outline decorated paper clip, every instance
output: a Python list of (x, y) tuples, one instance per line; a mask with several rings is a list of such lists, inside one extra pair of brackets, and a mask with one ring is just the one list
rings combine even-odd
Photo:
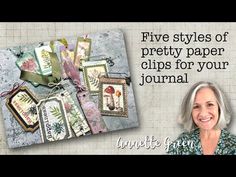
[(108, 63), (110, 67), (114, 66), (114, 64), (115, 64), (113, 60), (115, 60), (115, 58), (110, 57), (103, 55), (99, 55), (97, 56), (93, 56), (89, 57), (90, 60), (95, 61), (102, 60), (106, 60), (107, 64)]
[[(111, 72), (106, 73), (110, 76), (109, 77), (112, 75), (120, 75), (122, 79), (123, 76), (126, 81), (126, 83), (129, 87), (131, 82), (131, 77), (127, 75), (127, 73), (112, 72)], [(107, 77), (102, 74), (100, 76), (101, 77)]]

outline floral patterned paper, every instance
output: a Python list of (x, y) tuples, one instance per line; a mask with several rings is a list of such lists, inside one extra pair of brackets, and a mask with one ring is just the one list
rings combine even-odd
[(77, 137), (85, 134), (90, 131), (90, 129), (86, 121), (86, 120), (83, 115), (79, 110), (77, 106), (75, 104), (73, 100), (68, 91), (64, 91), (56, 95), (58, 97), (62, 99), (63, 101), (67, 116), (71, 127)]

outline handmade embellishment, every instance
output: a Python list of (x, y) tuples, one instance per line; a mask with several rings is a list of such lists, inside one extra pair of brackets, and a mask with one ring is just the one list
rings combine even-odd
[(64, 91), (60, 93), (56, 94), (56, 98), (57, 97), (63, 100), (64, 105), (67, 117), (69, 121), (71, 127), (76, 136), (78, 137), (85, 134), (90, 131), (90, 129), (88, 125), (86, 120), (83, 115), (79, 110), (79, 109), (74, 102), (69, 92), (65, 90), (66, 91)]
[(82, 84), (81, 86), (80, 78), (79, 74), (77, 70), (71, 61), (66, 61), (64, 64), (64, 68), (68, 76), (71, 78), (77, 89), (77, 98), (82, 108), (88, 123), (92, 132), (92, 134), (96, 134), (108, 131), (104, 122), (101, 116), (101, 114), (96, 105), (92, 100), (90, 97), (89, 93), (85, 88)]
[[(131, 128), (138, 127), (139, 125), (133, 90), (133, 86), (131, 81), (126, 48), (124, 38), (125, 36), (121, 30), (108, 30), (106, 31), (93, 33), (85, 35), (70, 36), (63, 38), (55, 38), (47, 41), (35, 42), (31, 44), (24, 44), (17, 46), (8, 47), (0, 50), (0, 73), (1, 77), (0, 82), (0, 100), (2, 108), (2, 116), (5, 127), (6, 142), (9, 148), (16, 148), (28, 146), (35, 144), (54, 142), (79, 137), (85, 137), (91, 135)], [(25, 85), (14, 84), (19, 81), (24, 80)], [(15, 88), (6, 88), (13, 85), (13, 83)]]
[(81, 91), (80, 90), (77, 94), (77, 97), (81, 105), (87, 120), (90, 126), (90, 128), (93, 134), (97, 134), (99, 133), (106, 132), (108, 131), (106, 127), (105, 123), (102, 118), (101, 115), (101, 114), (96, 105), (91, 99), (89, 95), (89, 92), (85, 90)]
[(50, 70), (51, 74), (49, 75), (44, 75), (31, 72), (27, 71), (21, 71), (20, 79), (27, 81), (35, 82), (40, 84), (42, 85), (49, 86), (49, 83), (58, 83), (61, 79), (61, 72), (62, 74), (60, 63), (56, 54), (56, 53), (51, 52), (47, 52), (49, 60), (50, 60), (51, 72)]
[[(35, 73), (40, 74), (41, 74), (40, 69), (34, 54), (33, 52), (28, 52), (24, 53), (17, 59), (16, 64), (20, 69), (21, 70)], [(38, 86), (39, 84), (35, 82), (33, 82), (31, 83), (35, 86)]]
[(28, 52), (24, 53), (21, 57), (17, 59), (16, 63), (18, 67), (22, 70), (38, 73), (40, 74), (40, 69), (33, 53), (31, 52)]
[(120, 78), (115, 78), (101, 77), (100, 80), (100, 87), (99, 104), (99, 108), (101, 112), (102, 115), (119, 116), (124, 117), (128, 117), (128, 111), (127, 94), (126, 79)]
[(103, 76), (107, 76), (108, 69), (107, 64), (108, 63), (104, 60), (100, 61), (88, 61), (83, 63), (83, 67), (84, 79), (86, 83), (87, 87), (89, 91), (92, 95), (100, 93), (99, 92), (99, 77)]
[(38, 102), (38, 101), (31, 91), (25, 86), (21, 86), (10, 95), (6, 100), (6, 105), (16, 119), (26, 132), (34, 132), (38, 127), (38, 118), (36, 110), (36, 105)]
[(90, 55), (91, 45), (91, 39), (87, 38), (88, 37), (82, 38), (84, 37), (78, 37), (77, 41), (76, 48), (74, 64), (77, 68), (82, 69), (83, 67), (83, 65), (84, 61), (88, 61)]
[(97, 56), (90, 56), (89, 59), (91, 61), (104, 61), (102, 60), (106, 61), (110, 68), (111, 67), (112, 67), (116, 64), (114, 62), (115, 58), (109, 57), (105, 55), (99, 55)]
[(35, 50), (35, 54), (41, 70), (41, 73), (44, 75), (48, 75), (52, 74), (52, 67), (50, 59), (50, 54), (48, 53), (53, 51), (52, 50), (50, 46), (42, 46), (40, 47), (36, 47)]
[(74, 47), (75, 49), (74, 45), (70, 44), (70, 45), (67, 46), (69, 47), (61, 46), (60, 47), (60, 53), (62, 60), (65, 59), (63, 60), (70, 59), (74, 64)]
[(39, 116), (39, 124), (43, 143), (44, 142), (49, 142), (54, 141), (71, 138), (71, 132), (69, 122), (67, 118), (67, 117), (63, 102), (60, 98), (54, 97), (49, 97), (51, 98), (42, 99), (37, 105), (37, 112)]
[[(63, 45), (64, 46), (60, 46), (60, 54), (62, 65), (63, 67), (63, 62), (65, 62), (67, 60), (71, 60), (73, 64), (74, 62), (74, 45), (68, 45), (68, 47), (67, 47)], [(68, 77), (63, 68), (62, 66), (62, 76), (64, 79), (68, 78)]]

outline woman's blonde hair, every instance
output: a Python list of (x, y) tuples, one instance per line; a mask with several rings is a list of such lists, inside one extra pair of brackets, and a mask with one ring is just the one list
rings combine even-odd
[(230, 122), (231, 116), (231, 109), (227, 100), (225, 96), (218, 86), (214, 83), (201, 81), (193, 85), (188, 92), (184, 98), (181, 107), (181, 112), (179, 118), (180, 123), (183, 124), (184, 128), (188, 131), (191, 131), (197, 128), (197, 127), (193, 121), (192, 116), (192, 111), (195, 98), (198, 91), (203, 88), (210, 88), (214, 93), (215, 97), (216, 97), (219, 108), (219, 119), (215, 127), (215, 128), (219, 128), (221, 129), (226, 128), (227, 124)]

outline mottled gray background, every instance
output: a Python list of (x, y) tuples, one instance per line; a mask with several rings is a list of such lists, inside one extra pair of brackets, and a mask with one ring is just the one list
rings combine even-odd
[[(0, 153), (3, 154), (165, 154), (163, 142), (166, 137), (170, 137), (172, 141), (184, 130), (177, 123), (177, 116), (179, 112), (179, 107), (183, 97), (191, 85), (196, 82), (202, 80), (207, 80), (217, 82), (222, 88), (229, 99), (233, 109), (233, 115), (235, 116), (236, 96), (236, 83), (235, 76), (236, 52), (235, 48), (236, 44), (236, 23), (0, 23), (0, 48), (15, 46), (30, 43), (49, 40), (67, 36), (74, 36), (82, 34), (90, 33), (120, 28), (124, 32), (129, 65), (132, 79), (135, 98), (140, 124), (140, 128), (129, 129), (105, 134), (86, 137), (53, 143), (37, 145), (13, 150), (7, 148), (3, 118), (0, 119)], [(205, 70), (198, 74), (194, 69), (188, 71), (189, 84), (150, 84), (143, 87), (139, 86), (140, 78), (141, 73), (156, 75), (156, 71), (143, 71), (140, 67), (141, 62), (146, 59), (140, 59), (141, 47), (162, 47), (171, 43), (141, 43), (141, 31), (152, 31), (156, 33), (167, 33), (170, 35), (181, 32), (188, 33), (196, 32), (203, 33), (212, 33), (213, 35), (219, 33), (229, 32), (227, 43), (219, 43), (213, 42), (207, 43), (191, 43), (190, 45), (194, 47), (224, 47), (226, 50), (223, 56), (207, 57), (206, 61), (229, 61), (230, 65), (227, 70)], [(125, 147), (124, 149), (117, 148), (116, 143), (119, 137), (125, 141), (140, 141), (144, 140), (146, 136), (153, 136), (162, 143), (160, 147), (149, 149), (142, 147), (138, 149)], [(181, 70), (165, 70), (162, 74), (181, 74), (186, 71)], [(236, 125), (234, 116), (229, 129), (232, 133), (236, 134)], [(158, 57), (161, 61), (174, 60), (173, 57)], [(192, 61), (205, 61), (198, 57), (192, 57)], [(181, 44), (176, 44), (172, 46), (181, 47)], [(184, 55), (179, 57), (185, 61)], [(158, 59), (153, 57), (150, 59)]]

